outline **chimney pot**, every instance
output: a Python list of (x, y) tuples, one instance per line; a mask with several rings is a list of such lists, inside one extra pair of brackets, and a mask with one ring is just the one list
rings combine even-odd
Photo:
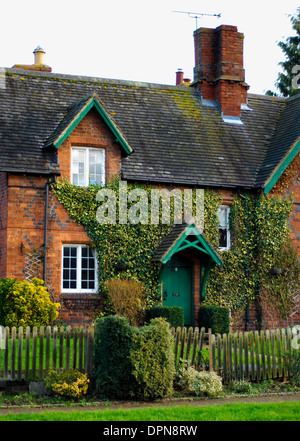
[(37, 46), (33, 53), (34, 53), (34, 65), (44, 65), (44, 59), (45, 51), (39, 46)]
[(184, 79), (183, 80), (184, 75), (184, 71), (183, 73), (182, 69), (178, 69), (176, 73), (176, 85), (181, 85), (183, 83)]

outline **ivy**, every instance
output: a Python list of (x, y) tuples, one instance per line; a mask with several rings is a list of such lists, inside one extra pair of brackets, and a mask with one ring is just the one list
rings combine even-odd
[[(293, 249), (288, 243), (290, 233), (286, 223), (292, 208), (292, 199), (284, 199), (272, 196), (237, 195), (232, 202), (230, 216), (231, 250), (221, 252), (223, 265), (212, 268), (207, 286), (205, 304), (223, 306), (228, 306), (232, 309), (241, 309), (249, 302), (253, 302), (266, 290), (275, 298), (280, 312), (286, 311), (297, 288), (299, 279), (298, 263)], [(74, 186), (67, 181), (59, 180), (51, 186), (54, 193), (67, 210), (72, 219), (83, 226), (91, 240), (91, 245), (97, 249), (99, 276), (99, 294), (103, 296), (105, 292), (104, 282), (112, 278), (124, 278), (138, 280), (144, 284), (149, 306), (158, 300), (158, 288), (159, 264), (150, 261), (161, 239), (170, 231), (170, 225), (160, 222), (156, 225), (151, 224), (149, 215), (149, 222), (144, 224), (119, 224), (119, 197), (118, 193), (120, 179), (116, 178), (107, 183), (106, 188), (113, 190), (116, 196), (116, 224), (102, 224), (97, 221), (97, 210), (101, 203), (97, 201), (97, 194), (101, 187), (92, 185), (85, 187)], [(205, 190), (204, 205), (204, 236), (217, 250), (218, 246), (218, 223), (217, 209), (222, 200), (214, 190)], [(283, 268), (280, 278), (271, 278), (270, 273), (273, 267), (285, 268), (286, 262), (290, 262), (290, 269), (287, 273)], [(141, 188), (138, 184), (127, 183), (127, 194), (134, 189)], [(153, 186), (146, 185), (142, 187), (150, 198)], [(174, 207), (171, 202), (171, 222)], [(129, 211), (133, 203), (128, 200)], [(280, 297), (284, 296), (284, 301), (280, 301)]]
[[(276, 306), (276, 310), (282, 318), (286, 318), (291, 311), (294, 299), (299, 287), (299, 266), (296, 253), (290, 243), (287, 221), (292, 209), (293, 199), (285, 199), (273, 196), (263, 196), (255, 197), (247, 195), (243, 196), (235, 196), (231, 206), (230, 219), (230, 226), (232, 242), (231, 250), (222, 252), (223, 264), (221, 268), (214, 268), (211, 273), (206, 292), (205, 304), (215, 304), (221, 306), (228, 306), (234, 310), (245, 307), (247, 303), (259, 302), (261, 298), (268, 299), (268, 303)], [(276, 270), (280, 272), (280, 277), (275, 276)]]

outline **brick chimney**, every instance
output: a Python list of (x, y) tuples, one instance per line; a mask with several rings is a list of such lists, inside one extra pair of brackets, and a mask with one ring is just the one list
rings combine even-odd
[(237, 32), (236, 26), (222, 25), (214, 29), (204, 28), (200, 28), (194, 32), (195, 52), (194, 84), (198, 89), (203, 100), (208, 100), (216, 102), (224, 119), (228, 118), (237, 119), (240, 117), (241, 105), (246, 104), (247, 92), (249, 87), (245, 82), (245, 72), (243, 66), (243, 44), (244, 34)]

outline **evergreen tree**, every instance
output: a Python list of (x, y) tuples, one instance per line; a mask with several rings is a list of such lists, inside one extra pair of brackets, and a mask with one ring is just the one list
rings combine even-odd
[[(287, 38), (285, 42), (279, 42), (278, 45), (282, 50), (285, 55), (286, 60), (278, 64), (283, 68), (283, 72), (278, 73), (278, 78), (276, 84), (275, 84), (281, 95), (285, 97), (291, 96), (300, 93), (300, 8), (298, 8), (296, 14), (291, 17), (292, 28), (296, 31), (296, 35), (291, 37)], [(275, 95), (277, 94), (269, 90), (266, 93), (266, 95)]]

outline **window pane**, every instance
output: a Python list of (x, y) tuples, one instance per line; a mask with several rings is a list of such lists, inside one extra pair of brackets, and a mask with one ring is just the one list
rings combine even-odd
[(227, 248), (227, 230), (225, 229), (219, 228), (219, 247), (222, 248)]
[(81, 280), (81, 288), (84, 289), (95, 289), (95, 276), (96, 274), (94, 269), (95, 267), (95, 258), (93, 249), (86, 247), (87, 248), (82, 248)]
[(97, 184), (99, 185), (104, 183), (104, 150), (102, 149), (89, 149), (89, 182), (92, 184)]
[(84, 186), (85, 184), (85, 149), (72, 148), (72, 183), (76, 185)]
[(64, 247), (63, 250), (63, 268), (62, 277), (63, 281), (62, 285), (64, 289), (76, 289), (77, 285), (77, 248), (75, 247)]

